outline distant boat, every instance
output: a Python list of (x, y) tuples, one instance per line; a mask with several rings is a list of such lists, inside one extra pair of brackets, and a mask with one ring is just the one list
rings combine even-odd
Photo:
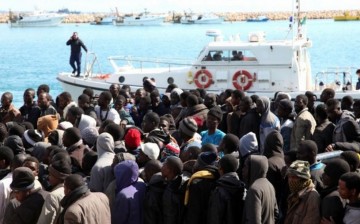
[(350, 14), (349, 12), (345, 12), (342, 16), (336, 16), (334, 17), (334, 21), (356, 21), (360, 20), (360, 16), (359, 15), (355, 16), (351, 15)]
[(116, 17), (112, 16), (109, 16), (105, 17), (98, 17), (94, 19), (96, 20), (90, 23), (92, 25), (113, 25), (113, 24), (116, 19)]
[(38, 11), (28, 14), (23, 13), (16, 15), (12, 12), (10, 10), (9, 14), (9, 18), (10, 18), (9, 22), (11, 27), (47, 27), (58, 26), (62, 22), (66, 15), (62, 14), (54, 13), (50, 13)]
[(198, 14), (190, 12), (191, 13), (185, 13), (185, 14), (182, 18), (181, 16), (180, 23), (183, 24), (219, 24), (223, 22), (224, 22), (224, 18), (223, 18), (211, 13), (205, 14)]
[(138, 14), (140, 15), (131, 15), (119, 16), (114, 20), (114, 24), (118, 26), (147, 26), (162, 25), (164, 22), (166, 16), (164, 15), (156, 15), (150, 14), (145, 8), (145, 12)]
[(264, 16), (259, 16), (255, 18), (250, 18), (245, 21), (249, 22), (266, 22), (270, 19), (268, 17)]

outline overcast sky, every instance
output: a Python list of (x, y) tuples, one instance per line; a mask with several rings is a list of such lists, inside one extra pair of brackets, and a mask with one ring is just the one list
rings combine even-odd
[[(36, 7), (39, 9), (51, 11), (56, 11), (61, 8), (67, 8), (72, 11), (93, 12), (109, 12), (117, 6), (120, 12), (139, 12), (147, 8), (148, 11), (159, 12), (191, 10), (199, 12), (256, 12), (279, 11), (291, 11), (293, 0), (207, 0), (115, 0), (32, 0), (0, 0), (0, 10), (2, 11), (11, 9), (15, 11), (31, 11)], [(301, 0), (301, 7), (304, 11), (315, 10), (343, 10), (356, 9), (360, 10), (360, 0)]]

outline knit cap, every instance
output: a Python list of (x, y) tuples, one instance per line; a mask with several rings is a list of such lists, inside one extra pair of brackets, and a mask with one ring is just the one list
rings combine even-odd
[(307, 161), (297, 160), (290, 165), (290, 166), (287, 171), (288, 174), (291, 174), (296, 176), (300, 178), (306, 179), (306, 180), (311, 178), (310, 171), (310, 166), (308, 162)]
[(209, 165), (214, 165), (218, 157), (216, 153), (212, 152), (202, 152), (198, 157), (197, 162), (196, 162), (198, 167), (203, 167)]
[(161, 161), (164, 161), (167, 157), (172, 156), (179, 157), (180, 152), (180, 148), (176, 143), (172, 142), (171, 142), (167, 144), (164, 148), (161, 154)]
[(193, 137), (196, 132), (197, 132), (198, 128), (196, 121), (192, 118), (189, 118), (187, 117), (180, 122), (179, 126), (179, 130), (185, 134), (189, 136)]
[(23, 191), (31, 189), (34, 187), (34, 183), (35, 177), (31, 169), (30, 169), (26, 167), (18, 167), (20, 168), (16, 168), (13, 172), (13, 179), (11, 185), (10, 183), (10, 188), (13, 190), (19, 191)]
[(25, 153), (25, 150), (22, 139), (18, 136), (16, 135), (12, 135), (5, 139), (4, 146), (11, 148), (14, 154), (15, 155), (23, 153)]
[(179, 98), (182, 92), (183, 94), (183, 90), (179, 88), (174, 88), (171, 92), (171, 94), (176, 94)]
[(258, 144), (256, 136), (253, 132), (249, 132), (249, 133), (245, 135), (240, 139), (239, 150), (241, 157), (243, 157), (253, 152), (258, 151)]
[(85, 142), (91, 146), (94, 146), (97, 139), (99, 135), (97, 128), (93, 127), (86, 127), (80, 131), (82, 138)]
[(151, 159), (153, 160), (157, 160), (159, 156), (160, 151), (159, 146), (155, 143), (147, 142), (149, 143), (141, 144), (141, 151)]
[(34, 129), (30, 130), (26, 130), (24, 133), (24, 138), (28, 144), (30, 144), (32, 147), (37, 142), (43, 141), (43, 135), (41, 131)]
[(151, 86), (156, 87), (156, 82), (153, 80), (149, 78), (148, 78), (144, 80), (143, 83), (145, 86), (147, 84)]
[(133, 149), (135, 149), (139, 147), (141, 143), (141, 135), (140, 131), (135, 128), (130, 128), (125, 135), (124, 139), (125, 143), (125, 145)]
[(324, 169), (324, 173), (330, 177), (332, 179), (337, 181), (340, 179), (341, 175), (345, 173), (350, 172), (350, 167), (348, 163), (344, 160), (339, 158), (337, 158), (330, 160), (326, 165), (326, 166)]
[(287, 99), (283, 99), (279, 101), (278, 106), (287, 111), (292, 111), (293, 109), (293, 105), (291, 101)]
[(55, 178), (63, 180), (68, 176), (71, 174), (71, 165), (65, 161), (61, 160), (58, 160), (58, 161), (51, 162), (53, 163), (49, 166), (48, 170), (50, 175), (54, 176)]
[(210, 115), (218, 119), (219, 121), (220, 122), (221, 122), (223, 115), (221, 109), (217, 106), (212, 107), (209, 111), (208, 114), (209, 115)]

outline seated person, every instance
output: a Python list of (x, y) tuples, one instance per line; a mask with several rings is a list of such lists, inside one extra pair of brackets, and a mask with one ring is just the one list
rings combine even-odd
[(236, 60), (240, 60), (238, 56), (238, 52), (235, 50), (232, 51), (232, 56), (231, 60), (234, 61)]
[(210, 52), (209, 52), (207, 56), (202, 60), (204, 61), (212, 61), (213, 60)]
[(214, 61), (221, 61), (222, 60), (222, 56), (221, 56), (220, 52), (216, 52), (218, 53), (215, 53), (213, 57)]
[(244, 56), (242, 51), (239, 51), (237, 56), (239, 59), (237, 60), (244, 60)]

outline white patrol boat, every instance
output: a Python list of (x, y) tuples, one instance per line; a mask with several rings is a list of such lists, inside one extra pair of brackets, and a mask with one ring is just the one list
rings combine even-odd
[(266, 40), (264, 32), (249, 33), (247, 41), (241, 41), (236, 36), (225, 42), (218, 30), (208, 30), (207, 35), (214, 37), (214, 41), (204, 47), (196, 60), (192, 62), (180, 61), (171, 61), (164, 59), (155, 59), (137, 58), (122, 56), (108, 58), (114, 69), (113, 74), (94, 74), (92, 70), (96, 58), (86, 66), (85, 73), (80, 78), (72, 77), (70, 73), (60, 73), (57, 78), (61, 82), (63, 89), (77, 96), (87, 87), (91, 87), (96, 91), (108, 90), (111, 83), (128, 84), (134, 90), (141, 87), (145, 78), (155, 79), (157, 89), (163, 93), (169, 84), (175, 83), (180, 88), (186, 90), (200, 88), (210, 92), (218, 93), (226, 89), (238, 89), (252, 94), (265, 95), (272, 98), (277, 91), (288, 92), (292, 98), (299, 94), (303, 94), (308, 90), (313, 91), (318, 97), (324, 88), (334, 88), (337, 92), (335, 97), (340, 98), (345, 95), (351, 95), (355, 98), (360, 98), (359, 91), (351, 91), (353, 87), (350, 69), (333, 69), (316, 74), (316, 79), (313, 83), (310, 61), (309, 49), (313, 43), (307, 38), (304, 27), (301, 22), (300, 11), (291, 19), (290, 32), (294, 32), (290, 40)]
[(11, 27), (48, 27), (59, 26), (66, 16), (66, 15), (55, 13), (51, 13), (39, 11), (35, 11), (32, 13), (27, 13), (15, 14), (11, 11), (9, 11), (9, 23)]

